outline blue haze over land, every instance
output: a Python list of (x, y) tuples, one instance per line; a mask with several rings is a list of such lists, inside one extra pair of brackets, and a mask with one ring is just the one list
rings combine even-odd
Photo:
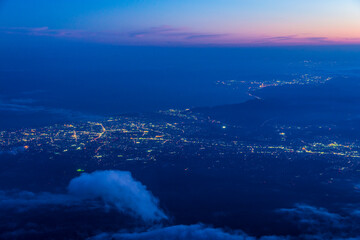
[(51, 123), (61, 120), (67, 120), (114, 115), (131, 112), (146, 112), (172, 108), (182, 109), (203, 106), (211, 106), (244, 102), (249, 99), (246, 88), (231, 89), (218, 87), (214, 82), (234, 79), (243, 81), (280, 79), (284, 80), (289, 79), (295, 74), (341, 75), (355, 76), (359, 75), (360, 48), (355, 46), (289, 47), (234, 48), (148, 47), (133, 47), (95, 44), (41, 37), (11, 36), (3, 35), (1, 40), (0, 73), (0, 113), (3, 119), (0, 123), (1, 128), (24, 126), (32, 126)]

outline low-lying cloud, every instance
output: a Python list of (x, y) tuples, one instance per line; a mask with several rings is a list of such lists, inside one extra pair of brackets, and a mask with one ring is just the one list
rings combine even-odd
[(0, 192), (0, 208), (5, 209), (13, 208), (22, 211), (39, 207), (51, 205), (64, 206), (79, 206), (83, 207), (85, 206), (108, 209), (113, 208), (122, 213), (128, 214), (141, 219), (147, 222), (159, 221), (167, 218), (163, 211), (159, 208), (157, 199), (148, 191), (144, 185), (137, 181), (132, 177), (130, 172), (118, 171), (98, 171), (89, 174), (85, 173), (71, 181), (68, 187), (68, 193), (64, 194), (21, 192)]
[(4, 154), (15, 155), (16, 155), (25, 151), (26, 149), (26, 147), (22, 146), (18, 146), (20, 147), (14, 147), (9, 150), (1, 151), (0, 149), (0, 155)]
[(284, 240), (288, 238), (282, 237), (272, 236), (257, 238), (249, 236), (241, 231), (233, 232), (226, 232), (221, 229), (209, 227), (201, 224), (196, 224), (194, 225), (179, 225), (167, 227), (159, 228), (144, 232), (138, 233), (124, 233), (106, 234), (108, 233), (100, 234), (90, 239), (91, 240), (148, 240), (152, 239), (161, 240), (212, 240), (210, 239), (219, 240), (280, 240)]
[[(360, 208), (356, 205), (346, 205), (337, 212), (329, 211), (328, 209), (304, 204), (297, 204), (292, 208), (283, 208), (276, 211), (280, 217), (285, 217), (286, 221), (291, 222), (299, 229), (300, 235), (296, 236), (273, 236), (253, 237), (241, 231), (227, 231), (202, 224), (186, 225), (162, 226), (170, 222), (165, 220), (169, 217), (160, 209), (158, 199), (140, 182), (134, 179), (130, 172), (124, 171), (98, 171), (91, 173), (85, 173), (73, 179), (69, 184), (66, 193), (62, 194), (46, 193), (36, 193), (24, 191), (0, 191), (0, 209), (23, 213), (28, 210), (47, 209), (66, 207), (88, 211), (95, 209), (105, 210), (114, 209), (123, 214), (129, 216), (142, 226), (130, 229), (120, 225), (118, 231), (116, 225), (114, 232), (93, 232), (92, 240), (131, 240), (135, 239), (142, 240), (154, 239), (161, 240), (203, 240), (207, 239), (224, 240), (291, 240), (304, 239), (308, 240), (321, 239), (336, 239), (351, 240), (360, 239)], [(25, 229), (15, 228), (2, 234), (0, 237), (11, 239), (14, 234), (24, 236), (32, 235), (41, 236), (42, 227), (29, 228), (25, 225)]]
[(292, 236), (265, 236), (257, 238), (249, 235), (241, 231), (234, 231), (228, 232), (221, 229), (210, 227), (202, 224), (188, 225), (178, 225), (167, 227), (159, 227), (143, 232), (136, 232), (102, 233), (90, 239), (93, 240), (147, 240), (151, 239), (164, 240), (203, 240), (207, 239), (226, 240), (303, 240), (320, 240), (324, 239), (341, 240), (356, 240), (360, 239), (360, 224), (359, 211), (356, 207), (344, 210), (341, 214), (332, 212), (324, 208), (303, 204), (295, 204), (294, 208), (288, 208), (278, 209), (276, 212), (287, 219), (287, 221), (291, 222), (299, 229), (300, 235)]
[(344, 227), (344, 217), (336, 213), (332, 213), (327, 210), (328, 209), (316, 207), (304, 204), (296, 204), (294, 208), (286, 209), (279, 209), (278, 212), (283, 214), (287, 216), (291, 221), (296, 222), (300, 226), (304, 228), (308, 231), (319, 231), (324, 227), (334, 229), (340, 229)]
[(277, 210), (277, 212), (283, 215), (299, 229), (302, 235), (294, 239), (304, 239), (308, 240), (321, 239), (353, 240), (360, 239), (360, 218), (358, 218), (357, 212), (359, 211), (357, 206), (347, 206), (340, 210), (342, 211), (336, 213), (324, 208), (312, 206), (304, 204), (296, 204), (294, 208), (282, 209)]
[(158, 207), (158, 200), (147, 189), (143, 184), (133, 179), (130, 172), (118, 171), (98, 171), (90, 174), (84, 174), (79, 177), (72, 180), (68, 186), (69, 194), (79, 199), (95, 199), (99, 198), (107, 205), (115, 206), (119, 211), (132, 214), (138, 216), (147, 221), (155, 221), (167, 218), (163, 211)]
[(98, 119), (102, 116), (93, 115), (71, 110), (70, 109), (56, 108), (48, 107), (40, 105), (36, 105), (37, 101), (33, 99), (11, 99), (6, 101), (0, 97), (0, 114), (2, 112), (6, 114), (10, 113), (21, 114), (25, 115), (28, 114), (47, 114), (52, 116), (56, 116), (58, 118), (63, 118), (68, 120), (87, 119)]
[(70, 206), (80, 205), (81, 203), (79, 200), (69, 195), (63, 194), (54, 194), (45, 192), (39, 193), (35, 193), (27, 191), (22, 191), (18, 192), (14, 191), (7, 192), (3, 191), (0, 191), (0, 209), (13, 209), (17, 211), (17, 212), (21, 212), (40, 207), (53, 205)]

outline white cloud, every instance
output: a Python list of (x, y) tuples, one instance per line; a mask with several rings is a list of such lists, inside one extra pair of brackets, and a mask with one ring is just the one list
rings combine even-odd
[(114, 208), (120, 212), (131, 215), (146, 221), (157, 221), (168, 218), (158, 206), (158, 201), (146, 188), (143, 184), (133, 179), (130, 172), (118, 171), (97, 171), (89, 174), (85, 173), (71, 181), (68, 187), (68, 193), (64, 194), (21, 192), (0, 192), (0, 208), (11, 208), (23, 211), (30, 209), (49, 205), (72, 206), (81, 206), (85, 205), (107, 209)]

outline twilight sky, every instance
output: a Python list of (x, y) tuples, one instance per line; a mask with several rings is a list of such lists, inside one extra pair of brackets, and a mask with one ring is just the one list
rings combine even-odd
[(85, 0), (63, 0), (59, 1), (39, 0), (0, 0), (0, 34), (6, 34), (8, 38), (13, 36), (26, 35), (37, 37), (69, 38), (83, 41), (100, 42), (124, 45), (270, 45), (335, 44), (360, 44), (360, 0), (176, 0)]

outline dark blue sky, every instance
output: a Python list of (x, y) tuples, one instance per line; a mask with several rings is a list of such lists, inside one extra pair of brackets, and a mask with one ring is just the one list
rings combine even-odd
[(358, 0), (320, 0), (316, 1), (306, 0), (296, 0), (292, 1), (282, 0), (226, 0), (172, 1), (158, 0), (150, 1), (128, 0), (120, 1), (114, 0), (94, 1), (69, 0), (57, 1), (35, 0), (6, 0), (1, 2), (0, 26), (1, 32), (12, 35), (17, 34), (22, 34), (34, 36), (47, 36), (126, 45), (255, 45), (261, 45), (346, 44), (360, 43), (360, 4)]

